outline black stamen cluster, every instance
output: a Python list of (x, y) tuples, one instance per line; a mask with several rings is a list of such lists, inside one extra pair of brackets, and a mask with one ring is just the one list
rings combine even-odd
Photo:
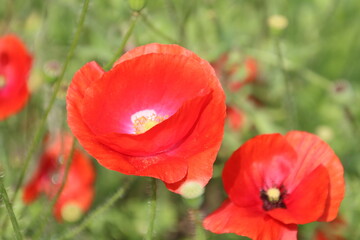
[(260, 193), (260, 198), (262, 199), (263, 203), (263, 208), (266, 212), (267, 211), (277, 208), (282, 208), (286, 209), (286, 206), (284, 202), (284, 198), (286, 194), (286, 191), (283, 191), (282, 187), (281, 189), (280, 187), (281, 193), (279, 197), (279, 200), (275, 202), (274, 201), (270, 201), (268, 196), (265, 190), (261, 190)]

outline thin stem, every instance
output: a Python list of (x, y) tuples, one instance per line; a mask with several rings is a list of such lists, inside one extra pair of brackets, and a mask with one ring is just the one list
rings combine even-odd
[(144, 15), (146, 14), (141, 14), (141, 16), (143, 20), (143, 21), (147, 26), (148, 27), (155, 33), (159, 36), (168, 41), (172, 43), (177, 43), (177, 40), (174, 39), (163, 32), (154, 26), (151, 22), (147, 17), (147, 16)]
[(185, 13), (181, 22), (180, 21), (179, 30), (179, 43), (182, 45), (186, 45), (186, 26), (191, 15), (194, 10), (194, 2), (196, 1), (191, 1), (192, 5), (187, 5), (190, 3), (186, 2), (185, 6), (188, 8), (185, 11)]
[(105, 211), (112, 206), (115, 202), (123, 197), (133, 181), (133, 178), (129, 179), (127, 179), (121, 187), (116, 191), (114, 195), (109, 198), (104, 204), (100, 206), (94, 211), (77, 226), (72, 229), (68, 232), (61, 236), (58, 240), (67, 239), (74, 239), (74, 237), (85, 229), (90, 223), (96, 219)]
[(190, 216), (191, 214), (194, 222), (195, 228), (195, 233), (193, 239), (196, 240), (206, 240), (206, 235), (202, 226), (202, 218), (201, 213), (199, 209), (191, 209), (190, 212)]
[(293, 97), (292, 90), (287, 70), (285, 67), (285, 64), (283, 55), (282, 50), (280, 45), (280, 41), (277, 37), (275, 40), (275, 46), (276, 52), (278, 59), (278, 65), (281, 70), (284, 80), (285, 89), (284, 102), (285, 108), (289, 116), (288, 117), (288, 129), (292, 129), (296, 128), (296, 118), (297, 120), (295, 105)]
[(75, 150), (76, 142), (76, 140), (73, 136), (73, 143), (71, 148), (70, 153), (66, 160), (66, 164), (63, 178), (62, 179), (60, 187), (51, 201), (50, 206), (47, 211), (44, 215), (44, 219), (41, 224), (38, 231), (37, 237), (33, 238), (36, 239), (40, 239), (44, 230), (45, 224), (47, 221), (48, 217), (54, 208), (65, 186), (68, 176), (71, 165), (73, 161), (73, 158)]
[(41, 119), (39, 127), (37, 129), (32, 142), (27, 153), (23, 167), (12, 198), (12, 203), (15, 199), (23, 183), (24, 178), (31, 158), (35, 151), (39, 143), (42, 138), (47, 118), (54, 104), (66, 71), (69, 63), (72, 58), (74, 54), (75, 49), (78, 43), (85, 19), (89, 4), (89, 0), (84, 0), (84, 2), (78, 24), (77, 25), (75, 35), (67, 55), (66, 60), (63, 66), (62, 71), (55, 83), (55, 88), (50, 100), (49, 104), (46, 109)]
[(157, 183), (155, 178), (152, 178), (151, 181), (151, 186), (152, 194), (151, 199), (149, 203), (150, 213), (150, 218), (149, 225), (146, 237), (145, 236), (145, 240), (151, 240), (153, 239), (154, 225), (156, 216), (157, 198)]
[[(290, 70), (295, 71), (299, 74), (306, 80), (310, 81), (310, 83), (318, 86), (325, 90), (328, 90), (329, 85), (333, 82), (329, 79), (324, 76), (320, 75), (312, 70), (308, 68), (302, 66), (298, 66), (295, 62), (290, 61), (290, 59), (286, 59), (283, 55), (282, 57), (283, 59), (283, 63), (286, 67), (286, 69), (292, 69)], [(248, 50), (250, 54), (255, 56), (268, 64), (274, 64), (278, 58), (278, 56), (272, 52), (262, 51), (261, 51), (257, 49), (253, 49), (249, 48)]]
[(116, 52), (113, 58), (105, 67), (106, 70), (110, 69), (112, 66), (120, 56), (122, 54), (126, 44), (128, 41), (133, 31), (140, 14), (139, 12), (133, 12), (133, 15), (132, 20), (128, 29), (123, 39), (119, 48)]
[(9, 28), (12, 18), (14, 11), (14, 1), (10, 0), (9, 0), (6, 2), (5, 9), (6, 9), (4, 18), (3, 19), (2, 23), (0, 27), (0, 35), (4, 35), (9, 29)]
[(0, 193), (3, 200), (6, 206), (7, 212), (12, 224), (15, 235), (17, 240), (22, 240), (23, 238), (19, 228), (19, 226), (13, 210), (11, 202), (9, 200), (8, 195), (3, 182), (3, 178), (4, 177), (0, 176)]

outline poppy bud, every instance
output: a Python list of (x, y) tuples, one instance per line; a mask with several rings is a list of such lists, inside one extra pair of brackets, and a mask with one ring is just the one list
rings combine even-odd
[(288, 24), (288, 20), (285, 16), (281, 15), (273, 15), (268, 18), (267, 22), (270, 28), (272, 33), (275, 35), (276, 35), (280, 34), (283, 30), (287, 28)]
[(350, 84), (347, 80), (337, 80), (333, 85), (331, 91), (332, 91), (332, 95), (337, 103), (345, 105), (349, 104), (353, 102), (353, 93), (352, 88)]
[(55, 81), (57, 77), (59, 77), (61, 73), (61, 67), (62, 69), (61, 63), (56, 60), (52, 60), (45, 62), (45, 63), (43, 67), (43, 71), (45, 75), (45, 80), (51, 83)]
[(146, 6), (147, 2), (147, 0), (130, 0), (128, 1), (130, 8), (134, 11), (139, 12)]
[(317, 135), (322, 139), (325, 141), (329, 141), (333, 139), (334, 137), (334, 132), (332, 128), (328, 126), (324, 125), (322, 125), (318, 126), (315, 130), (316, 134)]
[(198, 182), (192, 181), (188, 181), (183, 184), (180, 190), (182, 197), (186, 198), (187, 199), (191, 199), (196, 198), (200, 196), (204, 193), (204, 187), (200, 184)]
[(65, 221), (70, 222), (75, 222), (79, 220), (82, 216), (83, 215), (83, 211), (81, 207), (75, 202), (71, 202), (69, 203), (68, 203), (61, 208), (61, 216)]

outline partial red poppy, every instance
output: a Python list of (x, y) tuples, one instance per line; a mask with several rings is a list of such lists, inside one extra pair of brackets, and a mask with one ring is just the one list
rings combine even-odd
[(0, 120), (4, 119), (20, 111), (28, 100), (29, 94), (27, 83), (29, 73), (32, 63), (32, 58), (21, 41), (15, 35), (6, 35), (0, 38)]
[(105, 72), (94, 62), (87, 63), (75, 75), (69, 88), (67, 97), (68, 122), (71, 129), (83, 147), (105, 167), (125, 174), (154, 177), (163, 180), (169, 189), (180, 194), (185, 182), (196, 183), (203, 188), (212, 176), (212, 166), (214, 162), (222, 140), (225, 114), (225, 97), (221, 86), (211, 66), (192, 52), (177, 45), (165, 45), (153, 43), (136, 48), (123, 55), (114, 65), (110, 71)]
[[(95, 171), (89, 158), (79, 150), (75, 149), (72, 162), (69, 171), (67, 180), (63, 190), (54, 208), (54, 214), (58, 221), (74, 219), (74, 213), (79, 217), (90, 208), (93, 198), (94, 192), (93, 185), (95, 177)], [(48, 143), (44, 152), (41, 157), (38, 168), (31, 180), (25, 187), (23, 197), (24, 202), (28, 204), (35, 200), (42, 192), (50, 198), (53, 198), (59, 189), (64, 175), (66, 163), (70, 153), (72, 144), (72, 137), (68, 135), (63, 136), (57, 136), (52, 142)], [(70, 209), (73, 212), (69, 214)]]
[(229, 86), (230, 90), (235, 91), (239, 90), (239, 89), (245, 85), (254, 81), (255, 81), (256, 78), (258, 74), (258, 68), (256, 60), (252, 58), (249, 57), (245, 59), (244, 65), (246, 72), (246, 74), (244, 78), (237, 81), (234, 81), (230, 82)]
[(235, 106), (233, 106), (227, 105), (226, 112), (226, 117), (230, 126), (231, 129), (235, 131), (239, 130), (244, 124), (244, 123), (246, 119), (245, 113), (243, 112)]
[(297, 224), (304, 224), (315, 221), (331, 221), (336, 217), (340, 204), (344, 196), (344, 187), (343, 168), (341, 162), (330, 147), (316, 136), (309, 133), (297, 131), (291, 131), (284, 136), (277, 134), (267, 134), (258, 136), (248, 141), (236, 151), (233, 154), (225, 165), (222, 176), (225, 190), (229, 197), (221, 207), (204, 220), (204, 228), (216, 233), (234, 233), (258, 240), (276, 240), (280, 239), (285, 240), (297, 239)]
[(339, 215), (336, 219), (328, 223), (322, 224), (315, 230), (314, 238), (312, 239), (317, 240), (345, 240), (345, 238), (342, 233), (347, 224), (344, 219), (340, 216)]
[(214, 61), (210, 63), (213, 68), (214, 68), (215, 72), (218, 77), (218, 78), (222, 79), (223, 77), (226, 78), (228, 77), (229, 73), (229, 72), (225, 67), (229, 59), (229, 52), (226, 52), (221, 55), (220, 56), (219, 58)]

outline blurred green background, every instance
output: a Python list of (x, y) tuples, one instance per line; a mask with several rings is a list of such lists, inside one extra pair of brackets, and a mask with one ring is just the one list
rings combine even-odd
[[(300, 1), (226, 0), (149, 0), (141, 13), (125, 49), (153, 42), (164, 43), (176, 43), (193, 51), (201, 57), (215, 64), (227, 53), (228, 58), (220, 67), (218, 72), (227, 96), (227, 104), (241, 110), (245, 120), (237, 130), (232, 129), (227, 121), (223, 143), (215, 164), (214, 175), (201, 199), (190, 202), (170, 192), (159, 181), (157, 215), (155, 223), (155, 239), (246, 239), (233, 234), (216, 235), (200, 229), (196, 221), (197, 215), (205, 216), (218, 207), (226, 197), (222, 187), (221, 172), (224, 164), (234, 150), (248, 139), (258, 134), (278, 132), (285, 133), (292, 129), (303, 130), (317, 134), (333, 148), (345, 166), (346, 194), (339, 213), (346, 222), (338, 232), (347, 239), (360, 239), (360, 180), (360, 109), (359, 104), (360, 54), (360, 0), (304, 0)], [(27, 151), (41, 117), (53, 91), (54, 82), (64, 64), (83, 3), (78, 0), (0, 0), (0, 34), (15, 33), (25, 42), (34, 57), (34, 64), (29, 81), (32, 93), (31, 100), (22, 112), (0, 123), (0, 155), (5, 184), (11, 195)], [(87, 62), (94, 60), (104, 66), (112, 59), (134, 17), (127, 0), (91, 0), (79, 44), (65, 74), (63, 85), (47, 121), (46, 130), (52, 132), (67, 129), (65, 103), (66, 89), (74, 73)], [(126, 176), (103, 168), (94, 160), (97, 171), (96, 191), (95, 200), (89, 213), (102, 206), (122, 184), (130, 179), (134, 180), (122, 198), (96, 218), (89, 221), (83, 229), (71, 239), (142, 239), (147, 230), (149, 216), (150, 180), (146, 178)], [(26, 239), (31, 239), (42, 216), (43, 208), (48, 203), (46, 198), (42, 198), (26, 209), (18, 198), (14, 205), (15, 214), (20, 215), (19, 224)], [(47, 239), (56, 239), (71, 231), (88, 218), (86, 214), (82, 219), (74, 223), (57, 223), (52, 217), (46, 226)], [(230, 89), (226, 83), (243, 79), (248, 73), (244, 62), (249, 56), (257, 61), (257, 75), (255, 80), (235, 92)], [(299, 239), (313, 239), (315, 228), (324, 227), (324, 223), (314, 223), (299, 227)], [(11, 224), (0, 230), (0, 239), (14, 239)], [(26, 175), (29, 179), (36, 166), (41, 149), (37, 149)], [(0, 220), (6, 216), (5, 205), (0, 201)], [(280, 20), (271, 23), (275, 15), (281, 15)], [(232, 74), (227, 74), (235, 65), (237, 70)]]

